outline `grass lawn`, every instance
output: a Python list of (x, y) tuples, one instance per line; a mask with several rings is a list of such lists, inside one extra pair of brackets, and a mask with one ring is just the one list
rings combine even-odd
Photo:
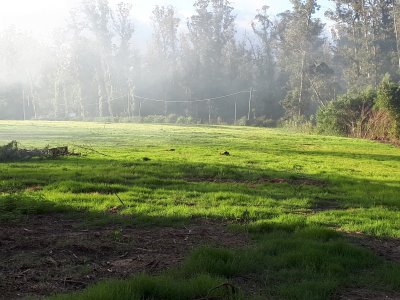
[[(68, 146), (85, 156), (58, 159), (0, 163), (0, 266), (0, 290), (7, 299), (30, 295), (37, 296), (61, 292), (74, 292), (48, 298), (53, 300), (68, 299), (362, 299), (400, 298), (400, 149), (390, 145), (344, 138), (294, 134), (279, 130), (238, 127), (188, 127), (182, 126), (49, 122), (12, 122), (0, 121), (0, 145), (17, 139), (23, 147)], [(95, 263), (106, 253), (119, 253), (119, 260), (135, 265), (129, 272), (117, 272), (115, 266), (105, 267), (101, 276), (92, 275), (101, 267)], [(134, 263), (141, 254), (151, 260), (141, 267)], [(48, 285), (58, 276), (62, 283), (53, 291)], [(89, 240), (92, 246), (83, 251), (81, 243)], [(162, 269), (153, 266), (166, 261), (170, 261)], [(67, 255), (75, 259), (75, 264), (67, 264)], [(109, 248), (101, 252), (95, 252), (105, 245)], [(34, 240), (40, 233), (44, 236), (40, 241)], [(133, 256), (132, 248), (142, 252)], [(28, 239), (24, 246), (18, 246), (24, 239)], [(152, 248), (145, 248), (144, 243), (151, 243)], [(227, 150), (231, 155), (220, 155)]]

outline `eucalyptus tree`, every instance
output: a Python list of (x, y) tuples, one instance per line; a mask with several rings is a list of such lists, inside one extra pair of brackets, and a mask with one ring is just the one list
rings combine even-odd
[(126, 94), (127, 96), (126, 103), (121, 101), (117, 104), (119, 108), (119, 113), (124, 112), (130, 117), (134, 112), (135, 108), (133, 96), (135, 83), (132, 74), (132, 70), (136, 67), (134, 63), (134, 53), (132, 45), (132, 40), (135, 29), (131, 15), (132, 9), (132, 4), (125, 2), (120, 2), (115, 10), (111, 13), (112, 21), (112, 27), (116, 37), (115, 55), (113, 63), (114, 75), (114, 83), (118, 89), (119, 94)]
[[(233, 8), (229, 0), (196, 0), (194, 4), (195, 14), (188, 21), (188, 37), (185, 44), (190, 48), (185, 50), (187, 54), (184, 68), (189, 80), (184, 83), (192, 96), (196, 97), (205, 98), (210, 96), (221, 95), (230, 89), (231, 84), (227, 68), (227, 57), (232, 51), (235, 46), (235, 20), (236, 16), (233, 13)], [(210, 102), (207, 110), (216, 112), (221, 109), (219, 106)]]
[(107, 0), (86, 0), (83, 5), (83, 9), (84, 17), (87, 23), (87, 28), (94, 37), (95, 37), (94, 44), (97, 54), (98, 61), (96, 67), (96, 78), (98, 94), (98, 114), (100, 117), (107, 116), (113, 116), (112, 102), (113, 94), (112, 71), (112, 41), (114, 33), (111, 29), (111, 24), (112, 20), (111, 13), (111, 9)]
[(324, 27), (319, 18), (314, 17), (315, 13), (320, 8), (316, 0), (291, 0), (292, 6), (292, 10), (280, 14), (279, 22), (277, 26), (278, 50), (277, 56), (281, 70), (286, 73), (288, 82), (287, 95), (282, 103), (286, 111), (287, 118), (298, 117), (310, 115), (312, 113), (311, 100), (315, 95), (315, 91), (312, 87), (312, 83), (310, 73), (310, 66), (315, 63), (319, 63), (323, 57), (323, 46), (325, 41), (322, 35)]
[[(217, 86), (222, 86), (223, 80), (223, 73), (224, 51), (228, 45), (234, 41), (236, 32), (235, 27), (235, 17), (233, 14), (233, 8), (229, 0), (197, 0), (194, 4), (196, 14), (191, 17), (188, 23), (189, 37), (191, 44), (194, 58), (197, 63), (199, 80), (208, 88), (212, 90), (216, 89), (218, 90)], [(205, 93), (204, 89), (200, 92)]]
[(36, 118), (40, 115), (47, 118), (46, 107), (52, 106), (47, 93), (47, 86), (40, 84), (46, 74), (45, 70), (51, 62), (48, 60), (49, 54), (48, 47), (34, 38), (29, 34), (20, 31), (13, 26), (0, 33), (0, 99), (2, 99), (3, 105), (7, 107), (4, 111), (0, 112), (0, 116), (8, 118)]
[(269, 6), (264, 6), (256, 12), (257, 13), (251, 25), (256, 38), (255, 41), (248, 37), (249, 49), (255, 67), (253, 73), (254, 81), (254, 85), (257, 91), (256, 96), (260, 101), (259, 106), (261, 106), (260, 110), (270, 117), (280, 117), (281, 109), (278, 99), (282, 97), (279, 85), (283, 82), (278, 82), (280, 76), (280, 72), (277, 66), (276, 55), (276, 43), (275, 26), (269, 14)]
[(343, 71), (344, 80), (347, 84), (348, 89), (353, 90), (361, 87), (370, 85), (376, 87), (383, 77), (387, 72), (393, 75), (398, 71), (399, 61), (397, 15), (394, 9), (396, 2), (391, 0), (359, 0), (355, 1), (341, 0), (331, 0), (336, 4), (334, 9), (325, 14), (335, 22), (334, 39), (336, 61), (340, 63)]
[[(143, 82), (144, 87), (147, 91), (146, 94), (150, 93), (154, 96), (158, 98), (167, 100), (176, 99), (182, 91), (180, 91), (178, 73), (179, 75), (179, 51), (178, 46), (179, 42), (178, 35), (178, 29), (180, 24), (180, 20), (177, 16), (174, 6), (156, 6), (153, 10), (152, 14), (153, 32), (151, 41), (146, 58), (147, 66), (144, 78), (146, 82)], [(169, 108), (165, 106), (159, 113), (168, 113)]]

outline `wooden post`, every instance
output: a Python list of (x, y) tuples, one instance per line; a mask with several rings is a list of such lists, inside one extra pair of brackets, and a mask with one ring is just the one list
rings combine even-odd
[(248, 120), (250, 120), (251, 114), (252, 100), (252, 96), (253, 90), (254, 89), (250, 88), (249, 104), (248, 115)]
[(130, 91), (127, 96), (127, 113), (129, 120), (131, 117), (131, 110), (130, 105), (131, 107), (130, 102)]
[(235, 100), (235, 109), (234, 124), (236, 127), (237, 123), (237, 97)]
[(211, 124), (211, 100), (208, 100), (209, 115), (209, 124)]
[(22, 98), (23, 102), (23, 119), (25, 122), (26, 118), (26, 114), (25, 101), (25, 92), (23, 89), (23, 100)]
[(33, 107), (34, 113), (34, 118), (36, 121), (37, 117), (37, 113), (36, 102), (35, 95), (32, 95), (31, 102)]

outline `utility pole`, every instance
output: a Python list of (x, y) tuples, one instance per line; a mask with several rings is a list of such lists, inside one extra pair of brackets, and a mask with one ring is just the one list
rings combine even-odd
[(209, 115), (209, 124), (211, 124), (211, 100), (208, 100)]
[(235, 100), (235, 112), (234, 121), (234, 125), (237, 125), (237, 97)]
[(25, 99), (25, 92), (23, 88), (23, 93), (22, 97), (23, 96), (22, 100), (23, 102), (23, 119), (25, 122), (26, 118), (26, 114)]
[(251, 86), (249, 94), (249, 102), (248, 117), (248, 122), (250, 119), (251, 115), (252, 99), (253, 89)]
[(141, 118), (141, 112), (142, 104), (140, 100), (139, 101), (139, 118)]
[(130, 93), (128, 93), (127, 98), (127, 113), (129, 120), (131, 117), (131, 109), (130, 105), (131, 107), (130, 101), (131, 101), (130, 97)]

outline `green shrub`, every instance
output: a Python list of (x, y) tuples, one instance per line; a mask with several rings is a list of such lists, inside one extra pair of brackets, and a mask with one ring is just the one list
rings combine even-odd
[(166, 122), (166, 117), (165, 117), (161, 115), (151, 115), (144, 117), (143, 120), (144, 123), (157, 124), (161, 124)]
[(237, 125), (242, 126), (246, 126), (248, 121), (247, 119), (248, 118), (244, 116), (242, 117), (237, 121)]
[(392, 134), (394, 138), (400, 138), (400, 85), (396, 83), (391, 80), (390, 76), (386, 75), (378, 89), (376, 105), (378, 109), (386, 112), (392, 117), (393, 121), (392, 128)]
[(258, 117), (252, 120), (246, 121), (245, 125), (248, 126), (262, 127), (269, 128), (274, 128), (277, 126), (277, 122), (274, 120), (270, 119), (265, 116), (261, 117)]
[(171, 114), (166, 117), (166, 122), (169, 123), (176, 123), (178, 118), (179, 117), (175, 114)]
[(287, 120), (281, 121), (279, 125), (283, 128), (292, 131), (304, 133), (313, 133), (314, 131), (314, 121), (311, 117), (311, 119), (307, 119), (306, 117), (302, 116), (300, 117), (295, 117)]
[(362, 132), (366, 125), (368, 120), (368, 117), (374, 105), (376, 97), (376, 93), (373, 89), (369, 88), (365, 90), (357, 93), (352, 93), (346, 94), (338, 98), (338, 100), (330, 102), (328, 105), (320, 110), (317, 115), (317, 129), (319, 133), (326, 134), (356, 136), (361, 136)]

